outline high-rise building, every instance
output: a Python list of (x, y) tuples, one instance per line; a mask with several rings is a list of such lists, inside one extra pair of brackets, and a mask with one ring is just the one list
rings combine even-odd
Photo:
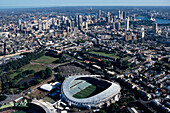
[(55, 26), (55, 18), (52, 18), (52, 26)]
[(39, 20), (38, 27), (39, 30), (42, 31), (42, 24), (41, 20)]
[(109, 11), (107, 14), (106, 21), (108, 23), (110, 23), (110, 19), (111, 15)]
[(120, 15), (120, 19), (123, 19), (123, 10)]
[(79, 29), (82, 23), (82, 15), (78, 15), (78, 25)]
[(126, 19), (126, 12), (124, 10), (123, 15), (123, 19)]
[(125, 29), (128, 30), (129, 30), (129, 16), (125, 21)]
[(115, 24), (115, 28), (116, 30), (120, 30), (120, 22), (116, 22)]
[(116, 30), (115, 29), (115, 22), (113, 22), (112, 25), (112, 29)]
[(45, 24), (45, 28), (46, 30), (49, 29), (48, 22), (48, 20)]
[(101, 18), (101, 10), (99, 10), (98, 13), (98, 18)]
[(158, 24), (156, 23), (154, 23), (152, 27), (152, 29), (154, 33), (158, 33)]
[(118, 18), (120, 19), (121, 18), (120, 9), (118, 12)]
[(60, 26), (60, 22), (61, 24), (60, 20), (57, 20), (57, 26)]
[(18, 21), (19, 30), (21, 31), (22, 28), (22, 24), (20, 18)]
[(88, 22), (86, 22), (85, 27), (87, 31), (88, 29)]
[(21, 20), (19, 19), (18, 24), (20, 27), (21, 23)]
[(144, 31), (144, 27), (142, 27), (141, 32), (141, 38), (144, 38), (145, 34)]

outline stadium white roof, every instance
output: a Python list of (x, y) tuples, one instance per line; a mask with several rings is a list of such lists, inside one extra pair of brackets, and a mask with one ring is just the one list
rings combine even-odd
[(56, 111), (53, 106), (49, 103), (48, 102), (44, 102), (37, 100), (33, 100), (31, 103), (41, 107), (42, 108), (43, 108), (46, 113), (56, 113)]
[(111, 86), (102, 92), (101, 92), (98, 94), (91, 97), (81, 99), (75, 98), (70, 94), (69, 90), (69, 86), (72, 81), (78, 78), (87, 77), (94, 77), (94, 75), (81, 75), (79, 76), (72, 76), (66, 79), (63, 84), (62, 87), (62, 93), (64, 96), (65, 97), (66, 97), (69, 102), (79, 103), (88, 105), (92, 105), (102, 102), (106, 101), (110, 98), (119, 93), (121, 88), (120, 89), (120, 85), (112, 82), (108, 81), (107, 82), (111, 83)]
[(40, 85), (40, 89), (42, 89), (46, 91), (50, 91), (58, 85), (62, 83), (59, 82), (53, 82), (55, 83), (45, 84), (41, 86)]
[(51, 91), (53, 88), (54, 87), (50, 84), (45, 84), (40, 87), (40, 88), (47, 91)]

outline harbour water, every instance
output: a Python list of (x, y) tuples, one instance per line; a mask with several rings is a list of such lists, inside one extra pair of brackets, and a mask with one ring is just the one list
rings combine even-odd
[[(156, 18), (155, 20), (157, 24), (170, 24), (170, 20), (162, 19)], [(150, 20), (150, 18), (145, 17), (141, 16), (140, 17), (136, 17), (136, 19), (146, 20)]]

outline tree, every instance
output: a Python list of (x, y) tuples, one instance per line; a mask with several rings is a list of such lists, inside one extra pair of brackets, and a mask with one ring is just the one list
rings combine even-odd
[(0, 95), (0, 101), (2, 101), (6, 99), (8, 97), (4, 95)]
[(28, 82), (24, 82), (23, 86), (25, 90), (26, 89), (30, 86), (29, 85)]
[(120, 110), (120, 106), (116, 103), (112, 103), (114, 104), (111, 104), (111, 112), (118, 111)]
[(44, 70), (42, 70), (38, 73), (41, 78), (44, 78), (46, 75), (46, 71)]
[(100, 110), (99, 113), (106, 113), (106, 111), (104, 110)]
[(46, 71), (46, 75), (45, 78), (47, 78), (51, 76), (52, 74), (52, 69), (48, 67), (47, 67), (45, 71)]

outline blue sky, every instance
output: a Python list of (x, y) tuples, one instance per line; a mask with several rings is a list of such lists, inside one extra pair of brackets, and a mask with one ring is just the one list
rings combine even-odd
[(170, 0), (0, 0), (0, 7), (44, 7), (44, 6), (48, 7), (57, 6), (170, 6)]

